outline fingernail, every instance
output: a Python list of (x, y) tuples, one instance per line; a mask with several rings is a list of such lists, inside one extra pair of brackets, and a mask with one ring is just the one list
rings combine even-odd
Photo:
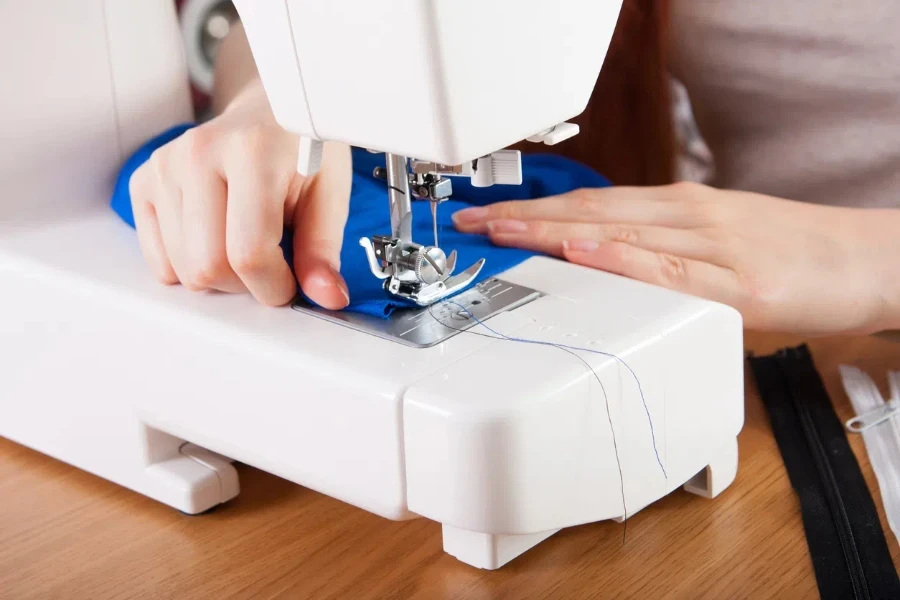
[(572, 241), (563, 241), (563, 247), (565, 251), (580, 252), (591, 252), (596, 250), (600, 247), (597, 242), (589, 240), (576, 240)]
[(488, 209), (484, 207), (474, 207), (459, 211), (453, 214), (452, 218), (455, 223), (472, 223), (480, 221), (486, 218), (489, 213)]
[(333, 266), (334, 270), (332, 276), (334, 281), (330, 284), (338, 288), (341, 294), (344, 298), (347, 305), (349, 305), (350, 301), (349, 292), (347, 288), (346, 283), (342, 276), (340, 274), (339, 259), (337, 267)]
[[(305, 279), (304, 290), (315, 303), (324, 308), (332, 310), (341, 310), (345, 308), (349, 305), (350, 301), (349, 293), (344, 282), (335, 281), (333, 277), (326, 276), (323, 274), (314, 274)], [(331, 290), (336, 290), (343, 299), (343, 303), (337, 300), (337, 295)]]
[(491, 221), (487, 223), (488, 230), (492, 233), (497, 234), (515, 234), (526, 233), (528, 230), (528, 225), (524, 222), (513, 220), (499, 220), (495, 221)]

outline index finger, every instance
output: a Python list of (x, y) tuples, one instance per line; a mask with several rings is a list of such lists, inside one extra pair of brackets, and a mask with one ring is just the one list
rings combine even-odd
[(690, 202), (690, 198), (673, 191), (672, 186), (657, 187), (615, 187), (577, 190), (565, 194), (532, 200), (507, 201), (461, 211), (453, 215), (454, 224), (462, 231), (472, 233), (487, 233), (487, 222), (498, 220), (539, 221), (582, 223), (607, 223), (675, 227), (689, 227), (701, 225), (702, 216)]
[(348, 217), (351, 182), (352, 159), (349, 146), (330, 144), (326, 146), (322, 170), (309, 181), (297, 206), (297, 214), (294, 219), (294, 268), (299, 282), (305, 294), (320, 306), (333, 310), (345, 309), (350, 300), (346, 283), (340, 274), (340, 257), (344, 230)]

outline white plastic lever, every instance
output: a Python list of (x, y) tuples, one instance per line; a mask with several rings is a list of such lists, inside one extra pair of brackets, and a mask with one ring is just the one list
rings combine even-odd
[(321, 168), (324, 146), (324, 142), (306, 137), (301, 138), (298, 160), (298, 165), (297, 169), (298, 173), (304, 176), (310, 176), (315, 175)]
[(470, 167), (471, 171), (469, 174), (474, 187), (489, 187), (493, 185), (522, 185), (523, 177), (520, 152), (513, 150), (502, 150), (476, 160)]
[(580, 126), (566, 122), (555, 126), (531, 137), (527, 138), (528, 142), (542, 143), (549, 145), (555, 145), (573, 137), (580, 132)]

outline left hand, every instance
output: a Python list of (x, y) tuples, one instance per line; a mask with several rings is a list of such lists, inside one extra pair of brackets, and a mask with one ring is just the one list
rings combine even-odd
[(651, 188), (621, 187), (579, 190), (569, 194), (537, 200), (503, 202), (454, 214), (455, 226), (463, 232), (488, 234), (495, 244), (535, 250), (580, 264), (727, 304), (741, 311), (746, 328), (814, 335), (873, 332), (900, 326), (900, 276), (900, 211), (833, 207), (791, 201), (752, 193), (723, 191), (697, 184), (683, 183)]

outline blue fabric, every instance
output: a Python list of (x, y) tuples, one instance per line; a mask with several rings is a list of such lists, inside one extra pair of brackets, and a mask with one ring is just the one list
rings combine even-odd
[[(467, 178), (453, 178), (453, 199), (442, 204), (439, 210), (440, 244), (448, 253), (455, 249), (458, 254), (457, 271), (467, 268), (481, 258), (487, 259), (479, 278), (488, 279), (519, 264), (535, 254), (525, 250), (496, 247), (484, 236), (459, 233), (452, 225), (451, 215), (459, 210), (473, 206), (481, 206), (504, 200), (531, 199), (560, 194), (584, 187), (606, 187), (611, 183), (588, 167), (561, 157), (550, 155), (525, 155), (523, 159), (524, 182), (522, 186), (496, 186), (488, 188), (475, 188)], [(386, 184), (372, 176), (376, 166), (385, 166), (385, 156), (353, 149), (353, 180), (349, 217), (345, 230), (340, 270), (348, 285), (351, 303), (346, 310), (386, 318), (396, 309), (408, 306), (401, 300), (390, 297), (370, 271), (364, 251), (358, 244), (360, 238), (373, 235), (389, 235), (391, 231)], [(130, 177), (151, 155), (153, 151), (175, 139), (193, 126), (186, 124), (174, 128), (153, 139), (140, 149), (127, 161), (119, 175), (111, 202), (112, 208), (125, 222), (134, 227), (129, 185)], [(417, 201), (413, 203), (413, 239), (426, 245), (434, 238), (429, 202)], [(290, 265), (292, 244), (290, 233), (286, 232), (282, 247)]]

